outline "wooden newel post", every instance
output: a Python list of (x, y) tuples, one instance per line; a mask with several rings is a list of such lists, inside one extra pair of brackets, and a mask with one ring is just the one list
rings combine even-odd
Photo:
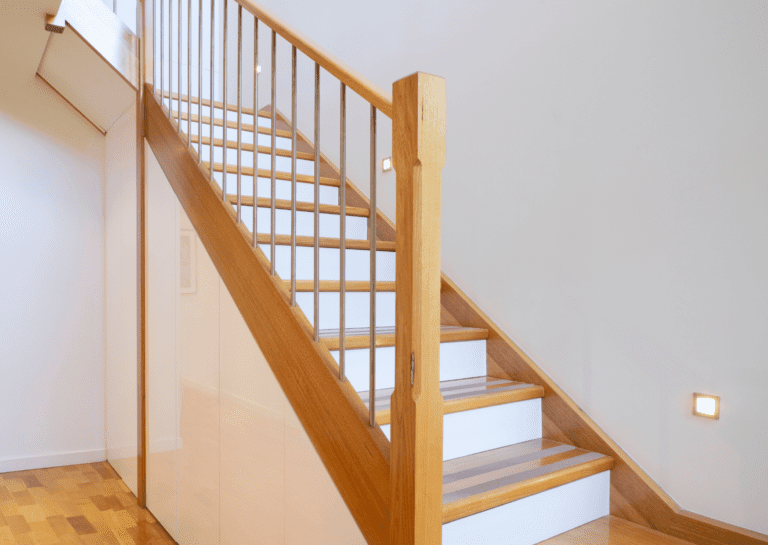
[(441, 544), (442, 508), (443, 400), (439, 388), (440, 310), (440, 226), (441, 172), (445, 162), (445, 79), (427, 74), (417, 73), (393, 83), (393, 161), (397, 176), (396, 360), (395, 390), (392, 396), (391, 447), (391, 471), (392, 493), (390, 537), (391, 545), (437, 545)]

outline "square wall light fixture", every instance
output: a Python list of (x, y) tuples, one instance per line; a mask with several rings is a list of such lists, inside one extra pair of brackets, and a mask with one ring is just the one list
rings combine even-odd
[(719, 419), (720, 407), (720, 397), (712, 395), (698, 393), (694, 393), (694, 400), (693, 413), (695, 416), (699, 416), (717, 420)]

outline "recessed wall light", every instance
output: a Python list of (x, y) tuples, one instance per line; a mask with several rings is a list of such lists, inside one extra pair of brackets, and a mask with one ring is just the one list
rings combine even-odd
[(257, 65), (256, 70), (257, 73), (261, 73), (262, 70), (260, 65)]
[(383, 172), (387, 172), (391, 170), (392, 170), (392, 157), (388, 157), (383, 159), (382, 164), (382, 168)]
[(720, 397), (711, 395), (698, 393), (694, 393), (694, 398), (693, 415), (700, 416), (712, 419), (719, 419), (720, 405)]

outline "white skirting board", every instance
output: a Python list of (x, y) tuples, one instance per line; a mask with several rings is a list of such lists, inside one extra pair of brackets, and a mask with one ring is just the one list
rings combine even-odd
[(45, 468), (79, 464), (98, 462), (106, 460), (106, 449), (102, 449), (93, 450), (55, 453), (39, 456), (4, 459), (0, 460), (0, 473), (15, 471), (20, 471)]
[(506, 504), (443, 525), (442, 545), (533, 545), (609, 514), (610, 480), (610, 470), (582, 479)]

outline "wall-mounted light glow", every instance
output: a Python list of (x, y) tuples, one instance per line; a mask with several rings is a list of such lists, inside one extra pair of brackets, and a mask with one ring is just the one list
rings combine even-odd
[(698, 393), (694, 393), (694, 400), (693, 415), (700, 416), (712, 419), (719, 419), (720, 405), (720, 398), (716, 396)]
[(262, 70), (260, 65), (257, 65), (256, 70), (257, 73), (261, 73)]
[(382, 164), (382, 168), (383, 172), (387, 172), (391, 170), (392, 170), (392, 157), (388, 157), (383, 159)]

